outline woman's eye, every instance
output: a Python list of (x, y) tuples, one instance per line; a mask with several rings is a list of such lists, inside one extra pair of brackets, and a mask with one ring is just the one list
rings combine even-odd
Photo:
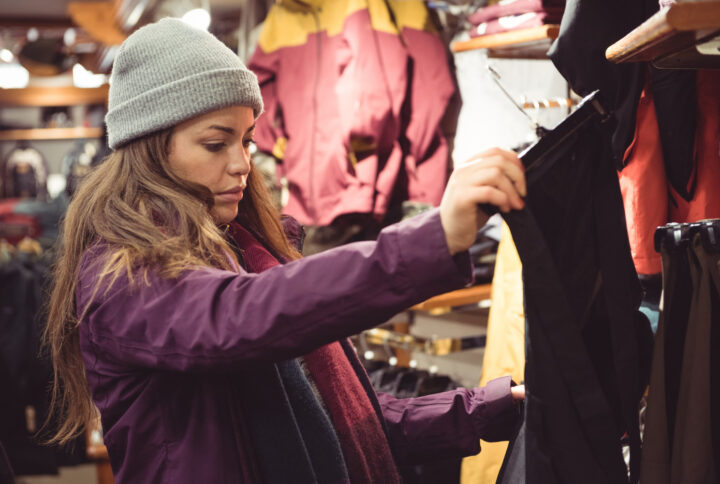
[(246, 149), (250, 147), (253, 143), (254, 145), (254, 140), (252, 139), (244, 139), (243, 141), (243, 145)]
[(213, 153), (218, 152), (223, 149), (226, 145), (225, 143), (205, 143), (203, 145), (206, 150)]

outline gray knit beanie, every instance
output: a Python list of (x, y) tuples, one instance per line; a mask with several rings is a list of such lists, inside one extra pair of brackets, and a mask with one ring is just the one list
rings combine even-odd
[(105, 119), (107, 126), (109, 146), (114, 149), (134, 139), (177, 124), (209, 111), (236, 105), (252, 107), (256, 118), (263, 112), (263, 104), (257, 79), (254, 73), (247, 69), (238, 56), (210, 33), (192, 27), (177, 19), (167, 18), (140, 28), (123, 42), (115, 59), (110, 79), (109, 100), (109, 109)]

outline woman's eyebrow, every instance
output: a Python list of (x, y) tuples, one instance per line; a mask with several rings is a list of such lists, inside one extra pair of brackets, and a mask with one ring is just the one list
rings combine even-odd
[(251, 127), (250, 126), (246, 132), (246, 134), (250, 133), (252, 131), (256, 128), (256, 124), (253, 124)]
[(233, 135), (235, 134), (235, 130), (233, 128), (225, 126), (217, 125), (212, 125), (207, 128), (209, 129), (214, 129), (222, 131), (227, 133)]

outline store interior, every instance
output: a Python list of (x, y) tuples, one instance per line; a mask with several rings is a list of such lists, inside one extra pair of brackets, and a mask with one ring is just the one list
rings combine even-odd
[[(42, 340), (48, 281), (65, 212), (79, 185), (110, 154), (105, 123), (112, 66), (124, 40), (141, 27), (171, 16), (215, 35), (257, 75), (265, 106), (250, 150), (278, 209), (304, 226), (306, 258), (347, 244), (375, 240), (382, 229), (439, 206), (451, 171), (494, 146), (519, 153), (528, 175), (529, 203), (538, 226), (526, 231), (523, 218), (496, 213), (480, 231), (470, 251), (475, 282), (407, 308), (381, 325), (350, 337), (376, 391), (406, 398), (483, 385), (505, 374), (528, 389), (523, 426), (510, 442), (480, 442), (480, 454), (399, 467), (404, 482), (453, 484), (587, 482), (662, 484), (720, 482), (720, 264), (720, 1), (716, 0), (500, 0), (25, 0), (0, 4), (0, 379), (0, 440), (13, 475), (0, 473), (0, 484), (110, 484), (114, 478), (100, 422), (64, 447), (42, 445), (41, 427), (49, 412), (52, 366)], [(562, 412), (578, 427), (564, 426)], [(602, 431), (608, 422), (618, 435)]]

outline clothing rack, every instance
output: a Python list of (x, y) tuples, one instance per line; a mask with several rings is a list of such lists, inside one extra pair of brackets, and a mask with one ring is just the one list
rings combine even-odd
[(715, 252), (720, 251), (720, 219), (714, 219), (691, 223), (670, 223), (657, 228), (654, 237), (654, 243), (656, 251), (660, 252), (663, 248), (671, 250), (678, 249), (685, 246), (692, 240), (695, 235), (699, 233), (703, 245), (707, 251)]
[(569, 98), (543, 99), (529, 101), (523, 96), (520, 103), (523, 109), (532, 109), (555, 108), (569, 108), (577, 105), (578, 103), (575, 99)]
[(717, 419), (720, 397), (716, 391), (720, 366), (717, 351), (720, 334), (716, 331), (717, 315), (720, 310), (720, 273), (720, 218), (690, 223), (671, 223), (657, 228), (654, 235), (655, 249), (661, 254), (663, 270), (663, 305), (655, 338), (645, 423), (645, 437), (640, 474), (645, 482), (670, 483), (668, 476), (673, 476), (679, 482), (713, 482), (720, 471), (720, 426)]
[(471, 349), (484, 347), (486, 343), (486, 335), (471, 336), (459, 338), (444, 338), (432, 337), (428, 338), (410, 335), (380, 328), (375, 328), (365, 331), (360, 334), (360, 340), (366, 344), (371, 344), (409, 351), (420, 352), (433, 356), (443, 356), (457, 352)]

